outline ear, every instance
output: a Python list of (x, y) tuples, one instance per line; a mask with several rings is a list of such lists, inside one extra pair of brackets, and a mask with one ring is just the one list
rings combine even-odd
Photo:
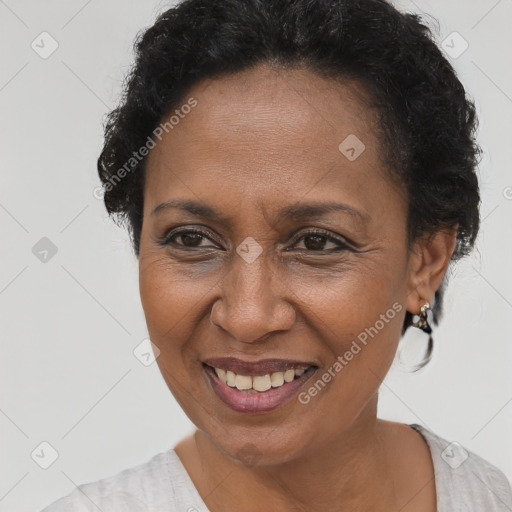
[(455, 247), (457, 231), (457, 227), (455, 229), (439, 231), (433, 234), (421, 237), (414, 243), (409, 256), (408, 275), (408, 293), (406, 301), (406, 309), (413, 314), (418, 314), (421, 307), (426, 299), (432, 305), (436, 291), (440, 286), (449, 264)]

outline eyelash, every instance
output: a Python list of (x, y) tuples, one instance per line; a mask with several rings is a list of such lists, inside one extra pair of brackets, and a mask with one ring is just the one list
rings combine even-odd
[[(306, 252), (317, 253), (327, 252), (329, 253), (347, 250), (355, 252), (355, 249), (347, 243), (344, 239), (336, 237), (327, 231), (321, 230), (323, 229), (314, 228), (302, 234), (301, 236), (294, 238), (294, 245), (307, 236), (316, 235), (320, 235), (328, 241), (336, 244), (339, 246), (334, 249), (322, 249), (317, 251), (305, 249), (301, 249)], [(213, 242), (212, 238), (215, 238), (212, 233), (192, 228), (185, 228), (187, 229), (173, 230), (169, 231), (157, 239), (157, 243), (162, 246), (167, 246), (175, 243), (175, 239), (180, 235), (187, 234), (197, 234)], [(209, 249), (212, 247), (187, 247), (183, 245), (177, 244), (176, 247), (185, 250)]]

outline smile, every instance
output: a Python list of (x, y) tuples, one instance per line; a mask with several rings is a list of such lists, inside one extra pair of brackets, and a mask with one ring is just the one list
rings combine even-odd
[(270, 411), (283, 405), (297, 395), (300, 389), (316, 370), (316, 366), (304, 363), (270, 360), (258, 363), (249, 363), (234, 359), (227, 358), (222, 360), (211, 360), (202, 365), (215, 393), (224, 403), (237, 412), (253, 413)]
[(303, 375), (307, 369), (289, 369), (284, 371), (252, 377), (253, 376), (239, 375), (229, 370), (225, 370), (220, 368), (214, 368), (216, 374), (223, 383), (231, 387), (236, 387), (239, 391), (258, 392), (265, 392), (272, 388), (280, 387)]

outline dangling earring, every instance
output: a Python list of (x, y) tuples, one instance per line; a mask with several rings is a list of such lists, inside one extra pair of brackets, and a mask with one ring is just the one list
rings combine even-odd
[(404, 364), (402, 360), (402, 350), (399, 349), (398, 357), (400, 366), (410, 372), (414, 373), (426, 366), (431, 359), (433, 354), (433, 345), (432, 328), (428, 320), (428, 313), (431, 309), (430, 303), (426, 300), (420, 309), (419, 318), (415, 323), (414, 321), (411, 325), (421, 330), (429, 335), (425, 354), (422, 360), (418, 363), (411, 365)]
[(411, 325), (420, 329), (427, 334), (431, 335), (432, 329), (428, 321), (428, 311), (432, 309), (428, 301), (424, 301), (426, 302), (421, 306), (419, 316), (419, 320)]

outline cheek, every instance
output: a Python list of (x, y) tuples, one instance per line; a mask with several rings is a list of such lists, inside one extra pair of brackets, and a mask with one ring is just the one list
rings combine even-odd
[(207, 278), (201, 278), (196, 271), (193, 276), (188, 272), (184, 272), (184, 266), (176, 264), (166, 254), (144, 257), (141, 251), (141, 257), (139, 265), (139, 290), (149, 332), (154, 342), (159, 342), (163, 345), (173, 338), (179, 343), (180, 333), (186, 332), (191, 322), (196, 321), (202, 297), (216, 284), (211, 275)]
[(173, 395), (184, 410), (197, 422), (201, 419), (195, 417), (196, 410), (189, 405), (199, 403), (197, 397), (204, 393), (202, 374), (202, 366), (198, 364), (198, 357), (196, 339), (207, 337), (201, 330), (209, 320), (207, 307), (209, 298), (215, 291), (220, 278), (220, 272), (213, 270), (206, 265), (185, 265), (176, 263), (166, 254), (147, 254), (142, 251), (139, 261), (139, 285), (141, 300), (146, 320), (149, 337), (159, 350), (157, 361), (160, 371)]
[(166, 255), (145, 255), (141, 250), (139, 277), (139, 288), (149, 336), (160, 352), (156, 361), (162, 375), (175, 399), (197, 425), (202, 423), (200, 411), (190, 405), (198, 403), (197, 397), (201, 394), (199, 374), (201, 368), (197, 363), (195, 355), (190, 351), (193, 346), (190, 342), (201, 319), (199, 311), (201, 300), (208, 288), (208, 284), (185, 275)]
[[(390, 309), (389, 316), (393, 321), (397, 315), (392, 307), (395, 302), (404, 303), (406, 291), (406, 282), (403, 276), (405, 261), (398, 255), (382, 251), (379, 255), (368, 254), (355, 256), (351, 261), (327, 272), (296, 269), (295, 274), (289, 276), (288, 281), (303, 308), (303, 314), (318, 320), (318, 327), (327, 333), (331, 330), (332, 334), (327, 338), (344, 339), (356, 336), (367, 328), (373, 326), (376, 321)], [(394, 261), (393, 266), (381, 260)]]
[(389, 369), (395, 355), (405, 314), (406, 283), (402, 276), (404, 262), (396, 254), (395, 265), (383, 265), (381, 261), (367, 259), (354, 264), (349, 271), (337, 274), (333, 273), (329, 279), (319, 280), (307, 273), (303, 273), (300, 285), (295, 288), (297, 296), (302, 296), (305, 307), (304, 313), (314, 323), (318, 338), (322, 340), (327, 367), (322, 371), (331, 370), (337, 377), (331, 378), (333, 391), (347, 393), (347, 399), (355, 398), (353, 390), (360, 398), (377, 388)]
[[(321, 368), (299, 396), (299, 400), (303, 407), (303, 421), (315, 423), (318, 418), (323, 418), (322, 439), (318, 438), (319, 443), (330, 437), (335, 438), (341, 429), (348, 428), (362, 413), (376, 394), (394, 359), (405, 313), (402, 292), (390, 282), (364, 272), (343, 280), (333, 280), (328, 289), (309, 287), (309, 296), (311, 307), (315, 307), (314, 314), (318, 342), (317, 346), (324, 355), (325, 366)], [(309, 283), (303, 282), (304, 288)]]

